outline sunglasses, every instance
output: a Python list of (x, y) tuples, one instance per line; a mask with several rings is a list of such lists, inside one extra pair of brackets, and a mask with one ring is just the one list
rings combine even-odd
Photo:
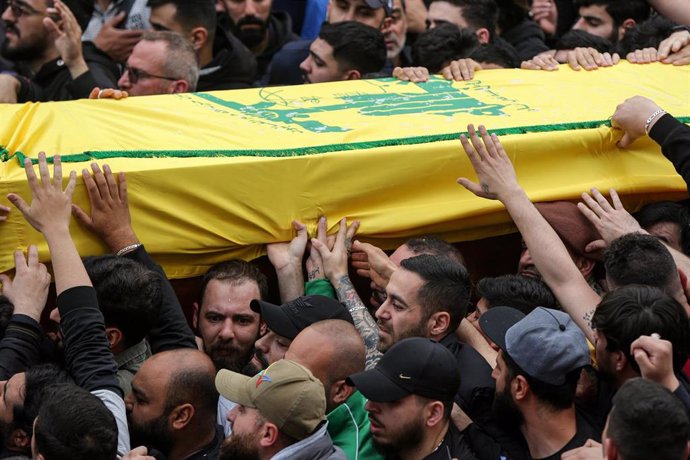
[(174, 81), (178, 79), (164, 76), (155, 75), (136, 68), (125, 65), (124, 69), (124, 73), (128, 73), (129, 80), (132, 84), (136, 84), (140, 79), (153, 78), (157, 78)]

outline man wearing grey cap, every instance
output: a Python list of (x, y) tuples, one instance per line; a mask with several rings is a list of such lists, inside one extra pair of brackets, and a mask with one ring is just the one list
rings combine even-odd
[(280, 360), (251, 378), (222, 368), (218, 373), (215, 382), (218, 392), (228, 399), (239, 404), (228, 413), (228, 419), (232, 425), (232, 434), (225, 439), (221, 447), (220, 460), (346, 460), (344, 453), (334, 446), (326, 428), (326, 407), (325, 394), (322, 383), (306, 368), (290, 360)]
[(450, 420), (453, 401), (460, 385), (461, 375), (455, 356), (443, 345), (429, 338), (414, 337), (401, 340), (392, 346), (382, 357), (373, 369), (351, 375), (347, 382), (355, 387), (369, 400), (366, 405), (370, 421), (370, 431), (376, 448), (388, 458), (407, 460), (471, 460), (476, 459), (464, 437)]
[[(487, 449), (478, 452), (479, 457), (496, 458), (507, 454), (509, 458), (558, 460), (563, 452), (584, 445), (588, 439), (599, 439), (599, 433), (576, 412), (574, 402), (577, 384), (582, 368), (590, 364), (590, 357), (585, 335), (565, 312), (539, 307), (526, 316), (518, 310), (508, 307), (494, 307), (480, 317), (480, 325), (483, 331), (500, 349), (493, 375), (496, 381), (496, 391), (494, 403), (494, 414), (501, 427), (487, 427), (487, 432), (498, 442), (492, 446), (485, 442), (480, 443)], [(478, 438), (485, 434), (471, 425), (466, 432), (476, 448)]]

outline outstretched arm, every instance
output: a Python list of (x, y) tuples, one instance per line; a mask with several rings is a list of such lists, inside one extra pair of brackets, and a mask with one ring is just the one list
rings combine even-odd
[(102, 172), (97, 163), (91, 163), (91, 173), (86, 168), (81, 172), (89, 196), (91, 207), (91, 215), (76, 205), (72, 206), (73, 214), (85, 227), (97, 235), (109, 248), (112, 253), (132, 259), (157, 272), (161, 281), (163, 298), (160, 307), (158, 325), (148, 333), (148, 337), (153, 353), (178, 348), (196, 348), (194, 335), (186, 320), (182, 308), (170, 283), (161, 267), (152, 260), (139, 240), (132, 226), (128, 202), (127, 185), (124, 173), (120, 173), (117, 180), (108, 165), (104, 165)]
[(348, 274), (347, 260), (349, 247), (359, 225), (359, 221), (354, 221), (348, 229), (345, 219), (341, 219), (340, 226), (332, 251), (318, 239), (312, 239), (312, 245), (320, 254), (324, 264), (325, 274), (335, 289), (339, 300), (344, 303), (354, 320), (354, 324), (364, 341), (367, 349), (365, 367), (369, 369), (374, 367), (381, 355), (377, 348), (378, 344), (378, 328), (375, 320), (368, 311), (355, 290)]
[(304, 277), (302, 269), (302, 262), (308, 239), (307, 226), (298, 221), (293, 221), (292, 226), (298, 234), (289, 242), (271, 243), (267, 245), (267, 251), (268, 257), (276, 272), (278, 280), (281, 302), (285, 303), (298, 297), (304, 295)]
[(458, 182), (477, 196), (489, 199), (498, 199), (504, 204), (522, 236), (538, 269), (560, 303), (591, 341), (595, 342), (590, 320), (601, 298), (588, 284), (573, 261), (565, 246), (556, 233), (535, 207), (518, 183), (513, 166), (497, 136), (489, 134), (483, 126), (479, 127), (480, 138), (473, 125), (468, 125), (469, 140), (465, 135), (461, 135), (461, 143), (478, 177), (479, 183), (475, 183), (466, 178), (459, 178)]

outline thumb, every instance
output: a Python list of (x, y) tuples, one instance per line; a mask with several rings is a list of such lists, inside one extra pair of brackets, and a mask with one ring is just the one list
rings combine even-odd
[(622, 137), (617, 143), (618, 147), (622, 148), (626, 148), (629, 147), (634, 141), (636, 139), (627, 132), (625, 132)]
[(4, 292), (6, 288), (11, 288), (12, 282), (11, 278), (7, 275), (3, 274), (0, 274), (0, 282), (2, 285), (2, 291)]
[(72, 213), (75, 218), (81, 223), (89, 229), (92, 229), (93, 225), (93, 221), (90, 216), (77, 205), (72, 203)]
[(483, 192), (480, 186), (466, 178), (462, 177), (457, 179), (457, 183), (461, 185), (474, 194), (480, 196)]
[(12, 193), (11, 193), (7, 195), (8, 200), (21, 212), (25, 215), (28, 211), (29, 207), (25, 201), (19, 195)]
[(585, 246), (585, 252), (588, 253), (594, 252), (599, 250), (606, 249), (607, 245), (605, 241), (602, 239), (598, 240), (596, 240), (589, 243)]
[(47, 31), (50, 36), (54, 39), (58, 38), (64, 34), (57, 24), (51, 19), (51, 18), (47, 17), (43, 19), (43, 24)]

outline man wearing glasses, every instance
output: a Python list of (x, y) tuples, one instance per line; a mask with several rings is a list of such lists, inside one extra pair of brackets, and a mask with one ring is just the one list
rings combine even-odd
[(75, 16), (65, 3), (59, 0), (24, 0), (8, 0), (1, 17), (5, 27), (4, 41), (0, 50), (1, 55), (16, 65), (17, 73), (0, 74), (0, 102), (52, 101), (76, 99), (86, 97), (94, 86), (111, 86), (115, 80), (117, 69), (109, 59), (97, 56), (81, 46), (81, 28)]
[(134, 48), (126, 63), (123, 74), (118, 82), (119, 89), (125, 91), (131, 96), (181, 93), (194, 91), (198, 82), (199, 72), (196, 53), (191, 43), (178, 33), (166, 31), (145, 32), (141, 40)]

